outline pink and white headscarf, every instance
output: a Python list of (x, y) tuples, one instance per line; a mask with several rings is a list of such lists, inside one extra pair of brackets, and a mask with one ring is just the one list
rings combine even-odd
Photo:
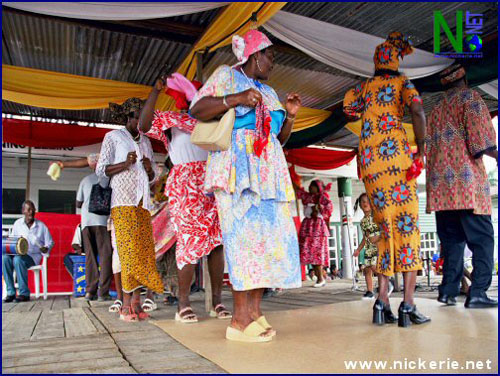
[(235, 66), (241, 65), (247, 62), (250, 56), (255, 53), (259, 51), (267, 48), (273, 45), (272, 43), (266, 35), (261, 32), (257, 30), (250, 30), (242, 37), (238, 35), (234, 35), (232, 39), (232, 50), (236, 57), (238, 62)]

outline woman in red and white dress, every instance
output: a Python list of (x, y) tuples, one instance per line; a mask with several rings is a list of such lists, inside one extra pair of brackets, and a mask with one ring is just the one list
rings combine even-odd
[[(221, 295), (224, 270), (224, 260), (221, 230), (214, 197), (205, 195), (203, 190), (208, 153), (190, 142), (190, 136), (197, 122), (186, 111), (190, 102), (197, 90), (196, 82), (192, 83), (177, 72), (166, 80), (163, 77), (156, 82), (141, 113), (139, 124), (140, 130), (149, 136), (163, 142), (174, 166), (169, 175), (166, 186), (166, 194), (169, 198), (169, 207), (177, 234), (176, 259), (178, 269), (179, 283), (178, 311), (175, 319), (184, 323), (198, 322), (197, 317), (191, 307), (189, 299), (190, 287), (198, 260), (204, 256), (208, 256), (208, 265), (212, 290), (213, 308), (210, 316), (229, 320), (233, 315), (221, 304)], [(159, 93), (167, 86), (166, 93), (175, 99), (177, 108), (182, 112), (166, 111), (153, 111)]]
[(303, 265), (311, 264), (317, 277), (317, 282), (313, 287), (323, 287), (326, 283), (324, 276), (323, 268), (329, 266), (329, 250), (328, 246), (329, 228), (329, 223), (333, 210), (333, 205), (329, 197), (328, 191), (330, 190), (331, 184), (324, 186), (323, 182), (319, 180), (315, 180), (311, 182), (308, 192), (299, 187), (296, 187), (297, 198), (301, 200), (304, 206), (304, 214), (305, 218), (302, 222), (299, 234), (300, 260)]

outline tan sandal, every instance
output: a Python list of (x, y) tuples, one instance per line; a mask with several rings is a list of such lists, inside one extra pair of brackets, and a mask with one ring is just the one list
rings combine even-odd
[(253, 321), (242, 331), (238, 329), (228, 326), (226, 332), (226, 339), (234, 341), (244, 342), (251, 343), (256, 343), (267, 342), (271, 341), (273, 337), (271, 335), (267, 335), (263, 336), (267, 331), (255, 321)]
[(256, 321), (258, 324), (266, 330), (268, 331), (268, 332), (271, 336), (275, 336), (277, 332), (272, 327), (268, 322), (265, 317), (266, 316), (262, 315)]
[[(210, 317), (216, 318), (219, 319), (231, 319), (232, 317), (232, 313), (226, 309), (226, 307), (222, 304), (218, 304), (214, 309), (210, 311)], [(221, 308), (218, 312), (216, 311), (220, 308)]]
[[(175, 317), (175, 321), (177, 321), (183, 323), (197, 323), (198, 321), (196, 314), (194, 312), (191, 307), (187, 307), (182, 310), (178, 312), (176, 312)], [(188, 311), (192, 312), (185, 315), (182, 315)]]

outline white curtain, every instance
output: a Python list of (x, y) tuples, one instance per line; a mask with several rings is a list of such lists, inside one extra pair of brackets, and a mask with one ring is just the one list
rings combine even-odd
[[(315, 59), (340, 70), (361, 76), (368, 77), (372, 76), (374, 71), (373, 56), (376, 46), (384, 41), (385, 39), (317, 20), (279, 10), (263, 27), (282, 41), (295, 47)], [(452, 64), (453, 60), (435, 57), (430, 53), (416, 48), (414, 53), (405, 57), (400, 67), (402, 72), (410, 78), (419, 78), (431, 75), (440, 71)]]
[(479, 88), (486, 92), (486, 93), (490, 95), (496, 99), (498, 99), (498, 80), (495, 80), (490, 82), (479, 86)]
[(2, 4), (15, 9), (53, 16), (82, 19), (97, 20), (136, 20), (160, 18), (171, 17), (205, 11), (224, 6), (228, 2), (156, 2), (152, 3), (144, 2), (131, 3), (127, 2), (19, 2), (2, 2)]

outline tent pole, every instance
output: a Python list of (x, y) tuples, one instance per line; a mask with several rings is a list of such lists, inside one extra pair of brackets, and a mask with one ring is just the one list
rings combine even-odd
[[(212, 308), (212, 292), (210, 276), (208, 269), (208, 257), (203, 257), (201, 261), (202, 265), (203, 282), (203, 286), (205, 295), (205, 308), (206, 312), (210, 312)], [(203, 82), (203, 59), (205, 55), (204, 52), (197, 52), (197, 63), (196, 78), (199, 82)]]
[(31, 145), (28, 149), (28, 164), (27, 173), (26, 190), (26, 194), (25, 199), (28, 200), (30, 199), (30, 191), (31, 179), (32, 159), (32, 148)]

